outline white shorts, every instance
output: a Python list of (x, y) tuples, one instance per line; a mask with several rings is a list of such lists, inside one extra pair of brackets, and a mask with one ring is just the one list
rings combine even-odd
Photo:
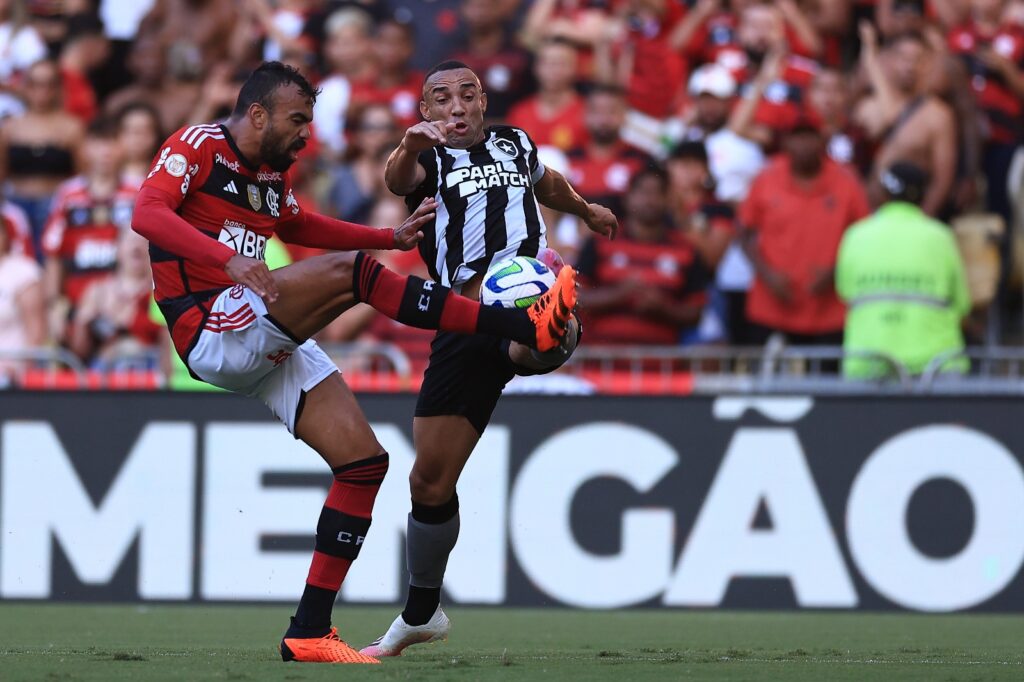
[(312, 339), (300, 343), (281, 328), (269, 317), (263, 299), (246, 287), (237, 285), (221, 293), (213, 302), (210, 315), (187, 359), (188, 367), (205, 382), (228, 390), (262, 399), (293, 434), (301, 397), (339, 369)]

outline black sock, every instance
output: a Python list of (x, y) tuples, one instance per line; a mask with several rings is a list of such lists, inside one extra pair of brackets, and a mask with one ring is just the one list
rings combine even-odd
[(301, 598), (294, 617), (285, 637), (314, 637), (326, 635), (330, 629), (331, 616), (337, 593), (326, 589), (307, 584)]
[(419, 587), (410, 585), (406, 606), (402, 614), (403, 620), (410, 625), (422, 625), (428, 622), (438, 607), (440, 600), (441, 588)]

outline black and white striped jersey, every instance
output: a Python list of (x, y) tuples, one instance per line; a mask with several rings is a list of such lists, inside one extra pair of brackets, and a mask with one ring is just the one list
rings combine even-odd
[(444, 285), (459, 287), (477, 273), (485, 273), (492, 263), (518, 255), (536, 256), (539, 249), (546, 246), (545, 227), (533, 189), (546, 170), (538, 159), (536, 145), (522, 129), (497, 124), (484, 130), (484, 141), (467, 149), (438, 146), (421, 153), (418, 160), (426, 172), (426, 180), (404, 199), (411, 212), (427, 196), (434, 196), (439, 203), (434, 220), (423, 227), (425, 237), (418, 247), (433, 279)]

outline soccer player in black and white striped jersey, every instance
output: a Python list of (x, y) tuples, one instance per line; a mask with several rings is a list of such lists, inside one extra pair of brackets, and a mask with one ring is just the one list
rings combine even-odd
[[(418, 247), (434, 280), (478, 299), (481, 280), (491, 264), (516, 255), (536, 257), (547, 241), (538, 203), (580, 217), (592, 231), (613, 238), (618, 222), (609, 209), (583, 200), (562, 175), (538, 162), (536, 146), (525, 131), (511, 126), (483, 126), (487, 97), (476, 74), (463, 63), (448, 61), (435, 66), (426, 76), (419, 110), (425, 120), (409, 128), (388, 161), (385, 176), (387, 187), (413, 207), (429, 196), (438, 202), (435, 219), (421, 227), (425, 236)], [(407, 545), (410, 585), (406, 607), (383, 636), (362, 651), (372, 656), (396, 656), (410, 644), (447, 638), (450, 624), (440, 605), (440, 592), (448, 557), (456, 542), (459, 528), (457, 480), (491, 416), (503, 388), (515, 374), (534, 374), (555, 369), (532, 355), (530, 349), (508, 340), (486, 335), (462, 336), (440, 333), (434, 339), (414, 418), (415, 463), (410, 477), (412, 509), (408, 522)]]

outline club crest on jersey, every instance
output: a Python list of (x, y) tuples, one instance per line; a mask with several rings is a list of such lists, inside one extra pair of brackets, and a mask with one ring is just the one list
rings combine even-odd
[(249, 203), (253, 210), (258, 212), (262, 206), (262, 202), (259, 187), (250, 183), (247, 188), (247, 192)]
[(277, 218), (279, 217), (279, 195), (273, 188), (267, 187), (266, 199), (267, 205), (272, 217)]
[(518, 158), (518, 150), (512, 141), (500, 138), (495, 140), (494, 147), (500, 152), (512, 159)]

